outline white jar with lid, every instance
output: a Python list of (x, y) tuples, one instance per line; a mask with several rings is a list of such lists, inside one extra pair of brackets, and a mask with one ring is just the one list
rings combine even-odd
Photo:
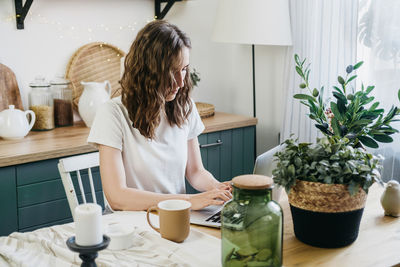
[(41, 76), (37, 76), (34, 81), (29, 84), (31, 88), (31, 92), (29, 94), (29, 109), (34, 112), (36, 116), (36, 120), (32, 130), (50, 130), (55, 128), (54, 120), (54, 116), (53, 101), (52, 94), (50, 90), (50, 84)]
[(51, 90), (53, 98), (54, 110), (54, 118), (56, 127), (69, 126), (73, 126), (73, 120), (72, 97), (72, 90), (70, 86), (70, 81), (60, 76), (58, 76), (50, 82), (51, 86)]

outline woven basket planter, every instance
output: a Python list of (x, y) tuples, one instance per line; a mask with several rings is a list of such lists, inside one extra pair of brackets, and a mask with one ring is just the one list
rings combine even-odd
[(295, 235), (301, 241), (307, 244), (318, 247), (331, 248), (343, 247), (352, 243), (357, 239), (359, 230), (360, 223), (366, 200), (367, 194), (360, 188), (356, 195), (351, 196), (348, 191), (347, 186), (338, 184), (325, 184), (314, 182), (310, 182), (297, 180), (295, 185), (291, 190), (288, 196), (292, 215)]

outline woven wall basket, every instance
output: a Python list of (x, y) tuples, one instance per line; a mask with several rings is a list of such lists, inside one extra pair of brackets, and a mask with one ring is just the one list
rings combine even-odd
[(297, 180), (295, 185), (290, 191), (289, 196), (289, 202), (291, 205), (301, 209), (317, 212), (328, 212), (332, 213), (352, 211), (364, 208), (367, 196), (364, 190), (360, 188), (358, 193), (352, 197), (348, 191), (347, 186), (339, 184), (326, 184)]
[(87, 44), (79, 48), (72, 56), (68, 64), (65, 77), (71, 81), (73, 93), (73, 100), (74, 106), (77, 110), (78, 103), (84, 87), (80, 84), (81, 81), (90, 82), (102, 82), (107, 80), (111, 83), (112, 91), (111, 98), (120, 95), (121, 88), (119, 82), (121, 74), (121, 58), (125, 56), (124, 52), (115, 46), (102, 42), (96, 42)]

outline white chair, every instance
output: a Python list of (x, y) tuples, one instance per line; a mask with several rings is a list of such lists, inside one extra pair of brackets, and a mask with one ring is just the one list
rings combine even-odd
[[(273, 157), (275, 153), (279, 151), (283, 147), (280, 145), (277, 146), (265, 152), (257, 157), (256, 160), (253, 173), (255, 174), (264, 175), (271, 177), (272, 177), (272, 171), (276, 166), (276, 162), (275, 162)], [(282, 188), (281, 186), (275, 185), (275, 186), (272, 191), (272, 199), (278, 202), (281, 194)]]
[[(92, 168), (99, 166), (99, 152), (94, 152), (96, 153), (92, 153), (64, 158), (60, 159), (58, 164), (58, 168), (66, 194), (69, 205), (73, 219), (75, 207), (79, 205), (78, 198), (74, 186), (72, 179), (71, 174), (75, 172), (76, 173), (79, 190), (81, 194), (83, 204), (87, 202), (83, 185), (81, 171), (86, 169), (88, 172), (87, 179), (89, 179), (91, 196), (94, 203), (100, 204), (97, 200), (93, 181)], [(105, 197), (103, 192), (104, 205), (107, 206), (108, 204)]]

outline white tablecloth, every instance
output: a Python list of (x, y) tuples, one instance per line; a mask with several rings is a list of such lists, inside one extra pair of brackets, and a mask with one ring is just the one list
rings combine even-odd
[[(161, 238), (159, 234), (147, 225), (145, 212), (116, 212), (102, 217), (105, 224), (118, 222), (126, 224), (131, 224), (135, 228), (133, 236), (135, 245), (127, 250), (114, 251), (107, 249), (100, 251), (96, 262), (98, 266), (197, 266), (205, 267), (220, 266), (220, 259), (221, 241), (217, 238), (203, 233), (197, 230), (192, 228), (189, 237), (182, 243), (178, 244), (165, 239)], [(22, 233), (15, 232), (6, 237), (0, 237), (0, 266), (33, 266), (48, 267), (80, 266), (81, 261), (77, 254), (68, 249), (65, 242), (69, 237), (74, 235), (74, 223), (43, 228), (32, 232)], [(152, 215), (154, 225), (158, 220), (157, 216)]]

